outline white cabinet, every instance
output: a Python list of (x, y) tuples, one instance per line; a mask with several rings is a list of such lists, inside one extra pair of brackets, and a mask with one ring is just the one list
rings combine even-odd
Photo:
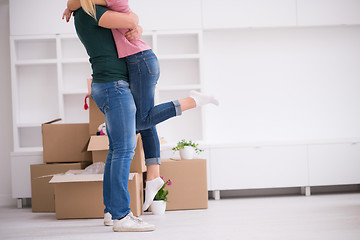
[(294, 26), (296, 25), (296, 0), (224, 0), (220, 1), (214, 0), (203, 0), (203, 25), (204, 29), (224, 29), (254, 27), (271, 27)]
[[(157, 88), (157, 103), (161, 103), (181, 98), (188, 97), (190, 90), (201, 90), (201, 59), (202, 31), (181, 31), (175, 32), (157, 31), (154, 35), (154, 49), (158, 57), (160, 64), (160, 77)], [(202, 109), (193, 109), (183, 113), (182, 116), (173, 118), (159, 124), (157, 127), (160, 136), (164, 138), (166, 141), (174, 143), (182, 139), (203, 140), (202, 119)]]
[(9, 0), (10, 16), (10, 35), (14, 36), (17, 35), (39, 35), (48, 34), (71, 33), (75, 32), (74, 24), (68, 23), (61, 19), (63, 12), (66, 7), (66, 0), (20, 0)]
[(210, 149), (210, 168), (212, 180), (211, 190), (239, 189), (272, 188), (291, 187), (296, 187), (307, 186), (307, 151), (306, 146), (275, 146), (253, 147), (245, 147), (239, 146), (225, 147), (214, 147)]
[(43, 157), (42, 152), (35, 152), (31, 153), (11, 153), (11, 161), (12, 195), (13, 198), (31, 198), (31, 182), (30, 165), (35, 164), (39, 164), (43, 163)]
[(309, 146), (309, 182), (310, 186), (332, 185), (351, 184), (360, 184), (360, 145), (359, 141), (354, 143), (342, 144), (326, 144)]
[(360, 24), (360, 0), (297, 0), (298, 20), (298, 26), (315, 26), (338, 25), (347, 25)]
[(83, 110), (83, 100), (87, 92), (87, 86), (86, 79), (90, 77), (91, 71), (89, 62), (84, 48), (81, 44), (76, 35), (43, 35), (41, 36), (15, 36), (11, 37), (11, 53), (12, 83), (14, 142), (14, 149), (16, 152), (21, 151), (41, 151), (42, 142), (41, 133), (41, 123), (60, 117), (66, 122), (88, 122), (88, 113)]
[(172, 30), (195, 29), (201, 29), (202, 25), (201, 18), (201, 0), (183, 0), (179, 1), (171, 0), (133, 0), (128, 2), (131, 8), (140, 18), (140, 24), (144, 29), (149, 30)]

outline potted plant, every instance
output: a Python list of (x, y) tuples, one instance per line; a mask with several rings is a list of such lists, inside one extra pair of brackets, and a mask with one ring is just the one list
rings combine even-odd
[[(153, 201), (151, 205), (151, 210), (154, 215), (161, 215), (165, 213), (166, 208), (166, 204), (167, 200), (168, 190), (164, 190), (167, 185), (172, 185), (172, 183), (170, 179), (168, 179), (163, 185), (160, 190), (159, 190), (155, 196)], [(164, 178), (162, 177), (161, 177), (162, 179)]]
[(197, 154), (199, 153), (203, 151), (203, 150), (198, 148), (198, 144), (194, 142), (190, 141), (192, 140), (187, 141), (184, 139), (183, 139), (177, 143), (176, 147), (172, 148), (173, 151), (179, 151), (180, 153), (180, 158), (183, 159), (193, 159), (195, 151)]

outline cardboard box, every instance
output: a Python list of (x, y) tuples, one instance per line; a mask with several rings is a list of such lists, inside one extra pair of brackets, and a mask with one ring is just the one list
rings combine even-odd
[(87, 147), (89, 139), (88, 131), (89, 127), (89, 123), (62, 124), (54, 124), (54, 121), (42, 124), (43, 150), (43, 157), (44, 163), (49, 163), (72, 162), (91, 161), (91, 153), (87, 152)]
[[(77, 174), (75, 175), (56, 175), (51, 179), (50, 183), (54, 184), (55, 194), (55, 200), (56, 218), (59, 219), (84, 218), (104, 218), (103, 191), (103, 174)], [(143, 183), (142, 174), (138, 173), (130, 173), (128, 189), (130, 194), (130, 206), (131, 210), (136, 217), (142, 214), (143, 195)]]
[[(91, 136), (87, 150), (92, 152), (92, 156), (93, 162), (106, 162), (109, 146), (109, 141), (107, 136), (101, 135), (103, 136)], [(143, 145), (140, 134), (136, 134), (136, 140), (137, 144), (135, 150), (135, 154), (132, 160), (130, 168), (130, 172), (136, 172), (140, 173), (146, 171), (145, 158), (144, 154)]]
[(84, 169), (91, 162), (83, 162), (79, 163), (43, 164), (30, 165), (31, 177), (31, 183), (32, 205), (32, 212), (55, 212), (55, 197), (53, 185), (49, 184), (49, 180), (50, 181), (54, 174), (59, 174), (67, 172), (69, 170)]
[(169, 191), (168, 196), (168, 200), (166, 210), (196, 209), (203, 209), (208, 208), (208, 198), (206, 160), (204, 159), (180, 160), (176, 160), (162, 159), (162, 163), (160, 167), (160, 172), (164, 179), (165, 180), (171, 179), (172, 185), (165, 187)]
[(94, 100), (90, 97), (89, 98), (89, 130), (88, 128), (89, 134), (90, 136), (95, 135), (97, 133), (99, 125), (105, 122), (105, 117), (104, 115), (97, 106)]

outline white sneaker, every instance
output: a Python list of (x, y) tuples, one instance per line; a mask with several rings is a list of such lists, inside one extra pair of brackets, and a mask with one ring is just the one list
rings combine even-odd
[(104, 214), (104, 225), (107, 226), (112, 226), (113, 224), (112, 215), (108, 212)]
[(128, 215), (120, 220), (114, 220), (113, 231), (118, 232), (138, 232), (151, 231), (155, 230), (155, 226), (151, 224), (145, 222), (140, 218), (133, 216), (132, 212), (131, 211)]

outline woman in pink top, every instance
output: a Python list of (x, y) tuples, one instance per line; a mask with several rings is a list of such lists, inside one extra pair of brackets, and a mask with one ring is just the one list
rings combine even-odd
[[(195, 91), (191, 91), (190, 97), (161, 104), (154, 106), (154, 99), (155, 89), (159, 76), (160, 72), (158, 59), (149, 46), (140, 39), (131, 36), (134, 32), (137, 33), (136, 29), (112, 29), (112, 31), (116, 45), (119, 58), (125, 58), (128, 67), (130, 88), (134, 98), (137, 110), (136, 117), (136, 129), (140, 132), (143, 142), (147, 171), (147, 176), (145, 196), (145, 202), (143, 206), (144, 211), (149, 207), (158, 190), (161, 188), (164, 183), (160, 176), (160, 144), (155, 125), (163, 121), (175, 116), (181, 115), (183, 111), (197, 107), (208, 103), (212, 103), (218, 106), (218, 102), (214, 97), (205, 95)], [(68, 7), (72, 12), (82, 6), (84, 11), (95, 18), (94, 4), (105, 6), (110, 10), (123, 13), (131, 13), (127, 0), (68, 0)], [(67, 11), (67, 20), (70, 16), (71, 12)]]

